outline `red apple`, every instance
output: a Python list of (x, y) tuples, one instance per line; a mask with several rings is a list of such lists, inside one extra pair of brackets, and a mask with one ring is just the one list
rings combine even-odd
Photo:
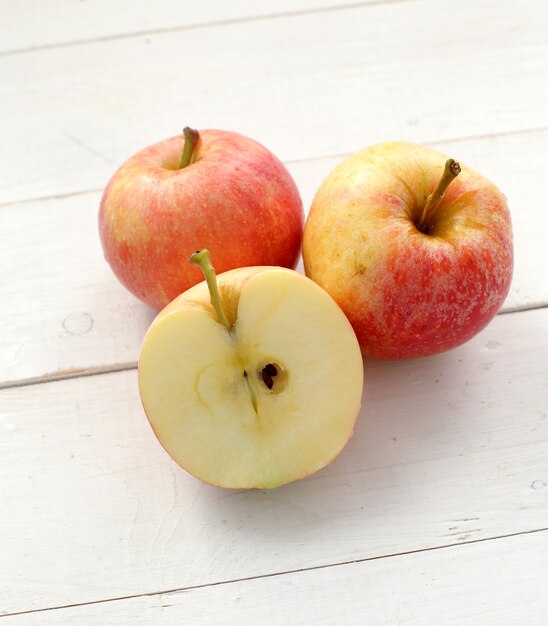
[(100, 236), (106, 258), (119, 280), (136, 296), (154, 308), (160, 309), (181, 293), (202, 280), (201, 271), (187, 263), (188, 256), (197, 249), (207, 247), (213, 253), (219, 273), (242, 266), (273, 265), (293, 268), (296, 264), (300, 250), (303, 222), (302, 203), (296, 185), (282, 163), (261, 144), (233, 132), (214, 130), (193, 131), (187, 128), (183, 136), (176, 136), (143, 149), (123, 164), (108, 183), (102, 198), (99, 215)]
[(306, 274), (326, 290), (343, 309), (353, 326), (364, 354), (378, 359), (402, 359), (435, 354), (462, 344), (484, 328), (500, 308), (509, 290), (513, 267), (512, 229), (506, 199), (496, 186), (471, 169), (430, 148), (408, 143), (395, 142), (373, 146), (346, 159), (325, 180), (316, 194), (304, 231), (303, 256)]

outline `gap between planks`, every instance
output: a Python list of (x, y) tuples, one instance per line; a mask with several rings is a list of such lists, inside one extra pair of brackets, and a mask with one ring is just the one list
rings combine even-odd
[(0, 391), (6, 389), (36, 385), (51, 382), (56, 382), (73, 379), (113, 373), (133, 370), (137, 369), (138, 363), (133, 361), (131, 362), (121, 363), (117, 364), (69, 370), (62, 370), (57, 372), (49, 373), (41, 376), (0, 383)]
[(288, 575), (351, 565), (373, 561), (429, 552), (455, 548), (463, 546), (507, 539), (514, 537), (543, 533), (548, 531), (548, 527), (534, 529), (479, 539), (452, 543), (426, 548), (422, 548), (376, 556), (304, 568), (300, 568), (267, 574), (239, 578), (235, 579), (171, 589), (103, 599), (35, 609), (0, 614), (0, 618), (52, 611), (101, 604), (130, 600), (134, 599), (176, 593), (249, 581), (272, 578)]
[[(134, 361), (109, 365), (58, 371), (35, 377), (21, 379), (19, 380), (7, 381), (0, 383), (0, 391), (8, 389), (31, 386), (36, 385), (53, 382), (57, 382), (74, 379), (134, 370), (138, 369), (138, 363)], [(538, 303), (501, 311), (496, 315), (502, 315), (515, 314), (547, 308), (548, 308), (548, 303)]]
[[(136, 370), (139, 364), (135, 361), (116, 364), (70, 370), (63, 370), (56, 372), (48, 373), (41, 376), (11, 381), (0, 383), (0, 391), (8, 389), (31, 386), (36, 385), (53, 382), (58, 382), (73, 379), (82, 378), (126, 371)], [(548, 308), (548, 303), (541, 303), (539, 304), (527, 305), (499, 312), (497, 315), (503, 315), (514, 314)]]
[[(540, 133), (548, 131), (548, 126), (505, 131), (494, 133), (482, 134), (466, 136), (461, 136), (457, 138), (443, 138), (432, 141), (424, 142), (421, 140), (417, 142), (432, 146), (470, 141), (495, 139), (498, 138)], [(61, 199), (102, 192), (105, 189), (102, 187), (44, 196), (31, 197), (14, 201), (0, 202), (0, 208), (8, 206), (15, 206), (23, 204)], [(344, 159), (352, 153), (346, 152), (298, 159), (288, 159), (284, 160), (284, 164), (299, 164), (330, 159)], [(403, 1), (417, 1), (415, 0), (400, 0)]]
[(374, 6), (417, 2), (421, 0), (372, 0), (370, 1), (358, 2), (332, 6), (283, 12), (229, 19), (215, 20), (207, 22), (185, 25), (142, 30), (124, 33), (94, 37), (80, 40), (38, 45), (39, 46), (7, 50), (0, 52), (0, 57), (13, 56), (47, 50), (94, 44), (98, 43), (171, 33), (207, 29), (246, 23), (260, 22), (268, 20), (290, 18), (325, 13), (329, 13), (359, 9)]

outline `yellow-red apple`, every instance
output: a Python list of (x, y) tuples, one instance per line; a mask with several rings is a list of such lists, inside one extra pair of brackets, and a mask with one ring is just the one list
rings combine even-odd
[(509, 290), (513, 268), (513, 254), (511, 220), (505, 196), (486, 178), (433, 149), (409, 143), (394, 142), (376, 145), (348, 157), (324, 180), (315, 197), (304, 229), (303, 256), (306, 274), (330, 293), (347, 315), (355, 330), (364, 354), (378, 359), (401, 359), (435, 354), (462, 344), (486, 326), (500, 308)]
[(187, 263), (188, 256), (199, 247), (206, 246), (211, 250), (220, 273), (240, 266), (263, 265), (295, 266), (300, 250), (303, 222), (302, 202), (295, 184), (285, 167), (271, 152), (257, 142), (233, 132), (214, 130), (193, 131), (187, 128), (184, 133), (143, 149), (123, 164), (113, 176), (103, 194), (99, 215), (100, 236), (106, 258), (119, 280), (135, 295), (154, 308), (160, 309), (181, 293), (201, 280), (201, 272)]
[(170, 303), (154, 320), (144, 339), (139, 361), (139, 389), (146, 414), (159, 441), (177, 463), (198, 478), (210, 484), (232, 488), (271, 488), (305, 477), (323, 467), (336, 457), (350, 437), (360, 408), (363, 382), (363, 362), (357, 339), (345, 315), (329, 295), (312, 281), (290, 269), (275, 267), (249, 267), (234, 270), (218, 275), (218, 285), (206, 250), (192, 255), (193, 261), (202, 265), (207, 281), (194, 286)]

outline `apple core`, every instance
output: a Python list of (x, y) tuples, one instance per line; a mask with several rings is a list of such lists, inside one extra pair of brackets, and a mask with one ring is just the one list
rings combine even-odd
[(272, 393), (280, 393), (287, 387), (288, 379), (288, 372), (284, 367), (274, 362), (268, 362), (260, 371), (260, 376), (263, 382)]
[[(198, 265), (204, 274), (209, 291), (211, 303), (215, 310), (219, 319), (230, 333), (232, 327), (222, 305), (220, 297), (214, 269), (211, 263), (209, 250), (205, 249), (196, 251), (190, 258), (189, 262), (194, 265)], [(257, 376), (272, 393), (279, 393), (286, 388), (288, 380), (288, 375), (287, 371), (283, 366), (276, 362), (268, 362), (264, 366), (257, 369)], [(249, 390), (250, 398), (255, 411), (257, 410), (257, 401), (256, 394), (248, 379), (248, 372), (244, 368), (243, 375)]]

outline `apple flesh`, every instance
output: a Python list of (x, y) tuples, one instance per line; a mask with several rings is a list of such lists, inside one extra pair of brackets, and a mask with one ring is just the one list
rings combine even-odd
[(272, 488), (307, 476), (325, 466), (336, 457), (350, 437), (360, 408), (363, 382), (363, 364), (358, 342), (347, 319), (331, 297), (306, 277), (286, 268), (248, 267), (218, 275), (218, 288), (226, 326), (212, 305), (206, 283), (202, 282), (178, 297), (159, 314), (146, 334), (139, 359), (139, 388), (145, 412), (160, 443), (179, 465), (204, 482), (228, 488)]
[[(241, 266), (274, 265), (294, 268), (300, 251), (303, 223), (302, 203), (296, 185), (282, 163), (262, 145), (237, 133), (217, 130), (203, 130), (194, 139), (197, 143), (188, 151), (188, 140), (179, 135), (143, 149), (123, 164), (108, 183), (102, 198), (99, 214), (99, 230), (105, 256), (119, 280), (135, 295), (153, 308), (161, 309), (177, 296), (203, 278), (199, 270), (186, 262), (191, 253), (202, 246), (207, 246), (213, 253), (219, 273)], [(186, 163), (180, 163), (184, 151)]]
[(492, 183), (468, 167), (461, 165), (461, 171), (425, 212), (425, 207), (441, 181), (447, 156), (427, 147), (408, 143), (393, 142), (373, 146), (346, 159), (324, 180), (315, 197), (304, 229), (303, 256), (306, 274), (331, 294), (350, 319), (365, 356), (381, 359), (402, 359), (435, 354), (458, 346), (483, 329), (498, 311), (509, 290), (513, 267), (513, 255), (511, 221), (505, 197)]

